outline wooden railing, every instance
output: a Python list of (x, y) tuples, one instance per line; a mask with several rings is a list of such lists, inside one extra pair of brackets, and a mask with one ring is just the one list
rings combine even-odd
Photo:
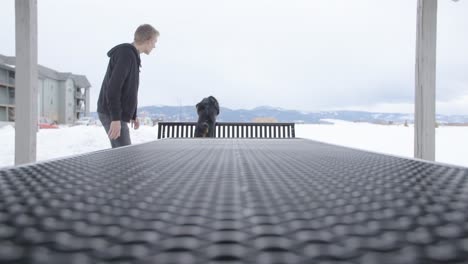
[[(247, 123), (225, 122), (217, 122), (215, 128), (215, 137), (218, 138), (295, 138), (295, 123)], [(195, 122), (158, 122), (158, 139), (167, 138), (193, 138), (195, 129), (197, 123)]]

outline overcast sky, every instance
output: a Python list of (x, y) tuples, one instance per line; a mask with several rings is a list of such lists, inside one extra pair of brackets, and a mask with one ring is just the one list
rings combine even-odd
[[(114, 45), (132, 41), (135, 28), (144, 23), (150, 23), (162, 33), (155, 49), (149, 56), (142, 54), (142, 70), (140, 75), (139, 106), (152, 105), (193, 105), (208, 95), (216, 96), (222, 106), (238, 109), (265, 105), (305, 111), (320, 111), (340, 109), (413, 113), (415, 48), (417, 0), (235, 0), (136, 0), (132, 1), (122, 0), (38, 0), (39, 63), (59, 71), (86, 75), (91, 84), (91, 110), (95, 111), (97, 98), (108, 61), (107, 52)], [(457, 1), (439, 0), (437, 59), (437, 112), (441, 114), (468, 114), (468, 0)], [(2, 0), (0, 22), (0, 54), (11, 56), (15, 53), (14, 22), (14, 0)]]

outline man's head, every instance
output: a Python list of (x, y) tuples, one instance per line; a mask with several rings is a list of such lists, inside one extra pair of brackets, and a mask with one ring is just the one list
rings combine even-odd
[(148, 24), (143, 24), (138, 27), (135, 32), (134, 37), (134, 42), (135, 46), (140, 53), (150, 54), (151, 52), (155, 47), (155, 45), (159, 36), (159, 33), (155, 28)]

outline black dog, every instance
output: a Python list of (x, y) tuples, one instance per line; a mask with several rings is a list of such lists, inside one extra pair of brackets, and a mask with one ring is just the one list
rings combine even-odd
[(205, 98), (200, 102), (196, 106), (197, 111), (199, 118), (195, 130), (195, 137), (215, 137), (215, 130), (216, 118), (219, 114), (219, 105), (217, 100), (212, 96), (208, 96), (210, 97)]

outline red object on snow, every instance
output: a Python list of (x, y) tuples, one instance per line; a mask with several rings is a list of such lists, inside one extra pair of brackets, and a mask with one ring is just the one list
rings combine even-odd
[(39, 129), (58, 129), (59, 127), (52, 121), (46, 118), (40, 118), (38, 122), (38, 125)]

